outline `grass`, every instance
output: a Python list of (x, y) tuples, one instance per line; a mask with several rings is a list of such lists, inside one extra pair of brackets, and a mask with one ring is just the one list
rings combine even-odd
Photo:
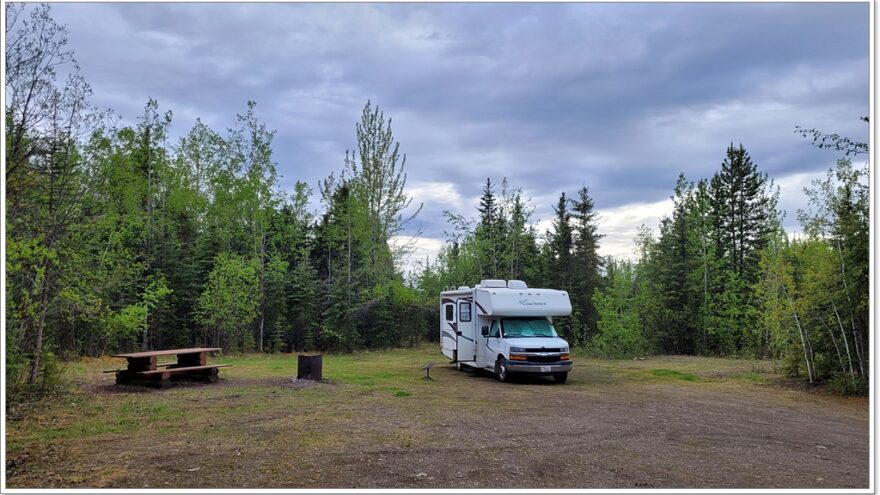
[[(221, 372), (224, 387), (182, 387), (161, 391), (130, 389), (114, 390), (110, 374), (101, 375), (100, 370), (118, 367), (119, 361), (109, 358), (80, 360), (68, 366), (67, 372), (81, 387), (66, 400), (52, 403), (24, 421), (10, 423), (12, 446), (63, 439), (68, 440), (91, 439), (160, 429), (171, 434), (193, 425), (203, 432), (218, 428), (205, 418), (212, 418), (218, 423), (247, 415), (271, 415), (306, 407), (321, 411), (324, 418), (346, 420), (354, 415), (348, 402), (355, 397), (367, 404), (383, 401), (385, 397), (395, 400), (416, 400), (420, 407), (433, 408), (456, 406), (443, 402), (430, 392), (431, 382), (422, 381), (419, 368), (429, 362), (444, 363), (433, 347), (425, 348), (324, 356), (325, 379), (335, 387), (313, 387), (292, 391), (279, 386), (287, 383), (295, 375), (296, 360), (294, 355), (224, 355), (212, 357), (212, 362), (233, 364)], [(576, 366), (585, 372), (587, 382), (609, 386), (624, 386), (629, 383), (650, 379), (693, 382), (732, 382), (754, 384), (766, 384), (774, 375), (762, 371), (771, 367), (754, 361), (683, 357), (661, 357), (644, 360), (594, 360), (575, 355)], [(464, 391), (455, 397), (460, 408), (477, 409), (493, 404), (492, 397), (472, 397)], [(88, 389), (100, 382), (105, 388), (98, 393)], [(574, 381), (569, 386), (584, 386)]]
[(656, 377), (667, 378), (688, 381), (696, 381), (698, 380), (697, 376), (691, 373), (683, 373), (678, 371), (667, 369), (653, 369), (650, 374)]
[[(483, 415), (498, 408), (497, 384), (491, 378), (456, 372), (434, 346), (411, 349), (323, 356), (324, 382), (303, 386), (303, 382), (291, 383), (296, 371), (296, 355), (216, 355), (210, 362), (233, 365), (220, 371), (221, 383), (214, 385), (182, 385), (160, 390), (113, 386), (113, 376), (100, 371), (120, 366), (119, 360), (108, 358), (78, 360), (66, 368), (75, 385), (74, 391), (61, 400), (45, 403), (15, 422), (7, 420), (7, 450), (11, 459), (28, 459), (27, 467), (8, 471), (8, 478), (26, 484), (27, 475), (39, 479), (41, 470), (65, 471), (59, 486), (95, 485), (97, 478), (82, 470), (80, 464), (92, 467), (116, 448), (153, 445), (131, 455), (155, 455), (155, 451), (193, 448), (195, 444), (217, 449), (235, 448), (236, 456), (253, 448), (255, 442), (272, 453), (265, 462), (268, 469), (281, 459), (297, 456), (307, 459), (314, 454), (353, 445), (384, 446), (389, 449), (405, 449), (442, 440), (432, 428), (456, 422), (455, 413)], [(576, 353), (574, 357), (576, 369), (565, 386), (555, 386), (548, 380), (506, 385), (501, 389), (507, 402), (530, 401), (543, 390), (565, 395), (610, 394), (618, 387), (650, 387), (652, 382), (678, 386), (758, 387), (775, 379), (768, 363), (745, 360), (664, 356), (637, 361), (589, 359)], [(107, 464), (100, 464), (100, 483), (112, 484), (133, 474), (122, 468), (106, 469), (112, 462), (108, 456)], [(424, 381), (421, 366), (434, 361), (436, 381)]]

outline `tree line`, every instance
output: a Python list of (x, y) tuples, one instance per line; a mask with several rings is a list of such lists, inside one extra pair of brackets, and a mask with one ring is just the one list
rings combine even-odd
[(520, 279), (535, 287), (551, 287), (568, 291), (572, 302), (573, 315), (558, 322), (573, 325), (573, 345), (586, 345), (596, 332), (598, 316), (592, 300), (594, 292), (603, 286), (604, 280), (601, 272), (606, 260), (598, 255), (599, 241), (603, 236), (598, 233), (597, 214), (587, 186), (581, 187), (572, 199), (562, 192), (554, 209), (554, 220), (550, 231), (540, 233), (532, 220), (534, 209), (529, 199), (523, 197), (522, 189), (511, 185), (505, 177), (498, 192), (490, 177), (483, 186), (476, 219), (445, 212), (450, 228), (447, 244), (439, 251), (436, 261), (426, 263), (415, 277), (415, 287), (426, 297), (437, 294), (446, 287), (477, 284), (481, 279)]
[[(89, 105), (91, 89), (78, 70), (74, 56), (67, 46), (67, 29), (53, 21), (49, 7), (7, 4), (6, 59), (6, 336), (8, 388), (12, 396), (43, 390), (57, 372), (57, 358), (143, 349), (208, 345), (231, 351), (353, 350), (357, 348), (411, 345), (427, 337), (435, 309), (407, 286), (395, 262), (401, 254), (391, 241), (420, 209), (406, 194), (405, 159), (381, 109), (367, 102), (355, 127), (355, 148), (344, 154), (341, 169), (320, 182), (318, 193), (324, 212), (314, 213), (309, 206), (314, 191), (301, 181), (287, 191), (280, 186), (273, 149), (274, 132), (258, 119), (256, 103), (250, 101), (230, 129), (220, 133), (199, 120), (174, 143), (169, 136), (174, 115), (151, 98), (134, 124), (123, 124)], [(61, 70), (70, 74), (64, 81), (56, 75)]]
[(607, 287), (595, 294), (600, 332), (592, 347), (601, 354), (617, 356), (662, 352), (728, 356), (750, 356), (778, 358), (786, 375), (802, 376), (810, 383), (832, 379), (834, 386), (846, 392), (867, 391), (869, 326), (868, 311), (868, 275), (869, 195), (867, 166), (854, 166), (849, 159), (842, 159), (821, 179), (817, 179), (805, 190), (810, 206), (797, 214), (804, 233), (792, 238), (782, 229), (772, 182), (759, 172), (742, 146), (729, 148), (720, 170), (710, 179), (693, 183), (680, 176), (674, 192), (672, 215), (662, 218), (657, 238), (644, 229), (637, 240), (641, 255), (637, 263), (618, 261), (608, 266)]
[[(313, 189), (301, 181), (288, 190), (281, 187), (272, 146), (275, 132), (258, 119), (256, 103), (249, 102), (232, 127), (220, 133), (200, 121), (171, 143), (172, 114), (150, 99), (134, 124), (124, 124), (89, 105), (91, 91), (67, 45), (67, 30), (53, 21), (49, 6), (6, 5), (6, 316), (7, 388), (11, 400), (45, 390), (57, 377), (57, 359), (139, 349), (209, 345), (232, 351), (345, 351), (413, 345), (436, 336), (438, 294), (445, 286), (473, 285), (485, 278), (523, 279), (527, 284), (568, 290), (574, 313), (559, 323), (573, 326), (572, 344), (596, 356), (623, 357), (661, 353), (778, 358), (784, 372), (812, 383), (828, 381), (844, 392), (865, 392), (869, 370), (868, 267), (869, 206), (868, 171), (845, 158), (806, 190), (809, 208), (797, 214), (804, 233), (793, 238), (784, 231), (777, 205), (778, 189), (753, 161), (743, 145), (730, 145), (717, 172), (694, 182), (680, 175), (672, 193), (673, 209), (654, 232), (643, 227), (636, 239), (639, 257), (633, 261), (600, 256), (599, 216), (587, 185), (559, 195), (549, 230), (539, 233), (531, 201), (510, 181), (486, 179), (474, 218), (446, 211), (447, 241), (434, 261), (426, 261), (409, 279), (401, 273), (401, 248), (392, 241), (421, 209), (406, 193), (405, 157), (383, 112), (368, 101), (355, 125), (354, 149), (341, 154), (342, 166)], [(816, 145), (856, 156), (868, 153), (866, 145), (835, 135), (797, 128)], [(321, 199), (321, 212), (309, 208), (314, 195)]]
[[(869, 208), (868, 165), (856, 166), (846, 157), (804, 191), (810, 207), (797, 213), (803, 233), (792, 238), (782, 227), (782, 214), (777, 207), (779, 191), (767, 174), (760, 171), (743, 145), (730, 145), (717, 173), (695, 182), (680, 174), (672, 194), (672, 214), (662, 217), (656, 234), (642, 225), (635, 240), (639, 258), (635, 261), (599, 256), (598, 216), (586, 185), (579, 189), (573, 198), (560, 194), (551, 229), (541, 235), (529, 221), (534, 208), (504, 179), (498, 196), (490, 179), (486, 181), (476, 219), (446, 213), (452, 228), (436, 262), (424, 265), (416, 284), (427, 296), (447, 286), (476, 283), (482, 278), (525, 279), (530, 285), (568, 290), (574, 307), (572, 317), (559, 323), (573, 325), (573, 344), (594, 355), (614, 358), (661, 354), (777, 358), (785, 375), (803, 377), (809, 384), (825, 381), (846, 394), (867, 392), (869, 344)], [(862, 154), (867, 152), (863, 144), (844, 138), (821, 143), (822, 132), (811, 130), (806, 135), (819, 135), (817, 145)]]

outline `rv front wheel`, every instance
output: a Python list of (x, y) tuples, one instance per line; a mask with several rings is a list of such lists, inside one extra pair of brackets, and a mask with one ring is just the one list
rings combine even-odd
[(501, 382), (507, 382), (509, 378), (506, 360), (502, 357), (499, 357), (495, 365), (495, 370), (496, 378)]
[(560, 384), (564, 384), (566, 382), (568, 374), (567, 372), (562, 372), (564, 373), (559, 373), (554, 375), (554, 379), (556, 383)]

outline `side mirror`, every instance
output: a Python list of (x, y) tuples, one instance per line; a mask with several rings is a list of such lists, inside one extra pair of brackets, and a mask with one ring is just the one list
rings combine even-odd
[(571, 338), (572, 332), (571, 326), (567, 324), (563, 326), (563, 333), (566, 338), (567, 339)]
[(489, 327), (488, 325), (484, 325), (481, 329), (481, 335), (485, 337), (487, 337), (489, 334)]

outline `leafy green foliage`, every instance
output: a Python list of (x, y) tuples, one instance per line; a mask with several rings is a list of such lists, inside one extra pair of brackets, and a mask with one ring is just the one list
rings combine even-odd
[[(762, 278), (755, 287), (758, 298), (763, 304), (762, 318), (772, 337), (773, 345), (782, 358), (785, 372), (794, 376), (805, 374), (810, 382), (831, 379), (837, 389), (862, 390), (869, 364), (865, 350), (868, 346), (866, 330), (868, 324), (867, 283), (868, 252), (865, 234), (868, 230), (867, 169), (853, 169), (849, 160), (840, 160), (835, 169), (830, 170), (824, 180), (816, 180), (806, 192), (813, 210), (798, 215), (808, 236), (799, 241), (777, 240), (762, 254)], [(845, 387), (838, 385), (846, 377), (850, 383)]]
[(640, 309), (642, 309), (640, 304), (636, 278), (636, 267), (630, 262), (617, 262), (609, 265), (608, 284), (604, 290), (596, 290), (593, 300), (598, 316), (598, 331), (589, 342), (587, 346), (588, 351), (601, 356), (619, 358), (648, 355), (655, 353), (652, 343), (642, 332)]
[(222, 253), (216, 258), (214, 268), (209, 274), (206, 286), (197, 303), (196, 314), (198, 321), (207, 327), (215, 330), (214, 343), (220, 345), (224, 344), (232, 350), (252, 350), (253, 336), (248, 337), (245, 329), (252, 323), (259, 313), (259, 282), (256, 263), (248, 261), (236, 254)]
[[(312, 191), (300, 181), (289, 192), (280, 189), (271, 146), (275, 133), (260, 121), (253, 101), (224, 135), (198, 121), (174, 146), (167, 143), (173, 115), (151, 98), (133, 126), (98, 126), (86, 111), (87, 86), (78, 78), (62, 88), (54, 82), (54, 68), (73, 63), (72, 53), (64, 51), (67, 30), (53, 22), (46, 6), (34, 8), (28, 24), (16, 30), (6, 58), (18, 65), (6, 79), (13, 94), (38, 86), (48, 107), (35, 107), (16, 96), (7, 105), (7, 160), (16, 164), (8, 169), (8, 200), (7, 313), (10, 377), (33, 385), (45, 367), (40, 361), (49, 348), (70, 355), (209, 344), (232, 350), (354, 349), (412, 344), (425, 338), (427, 314), (395, 268), (398, 252), (390, 249), (389, 241), (415, 213), (403, 217), (412, 200), (405, 194), (405, 160), (391, 134), (390, 120), (368, 102), (356, 128), (357, 150), (347, 155), (341, 181), (330, 178), (321, 191), (328, 211), (319, 218), (309, 208)], [(81, 128), (51, 126), (63, 117), (82, 124)], [(49, 64), (38, 80), (26, 78), (38, 64)], [(16, 6), (6, 8), (14, 19), (28, 11)], [(48, 48), (58, 50), (54, 62), (44, 58)]]

